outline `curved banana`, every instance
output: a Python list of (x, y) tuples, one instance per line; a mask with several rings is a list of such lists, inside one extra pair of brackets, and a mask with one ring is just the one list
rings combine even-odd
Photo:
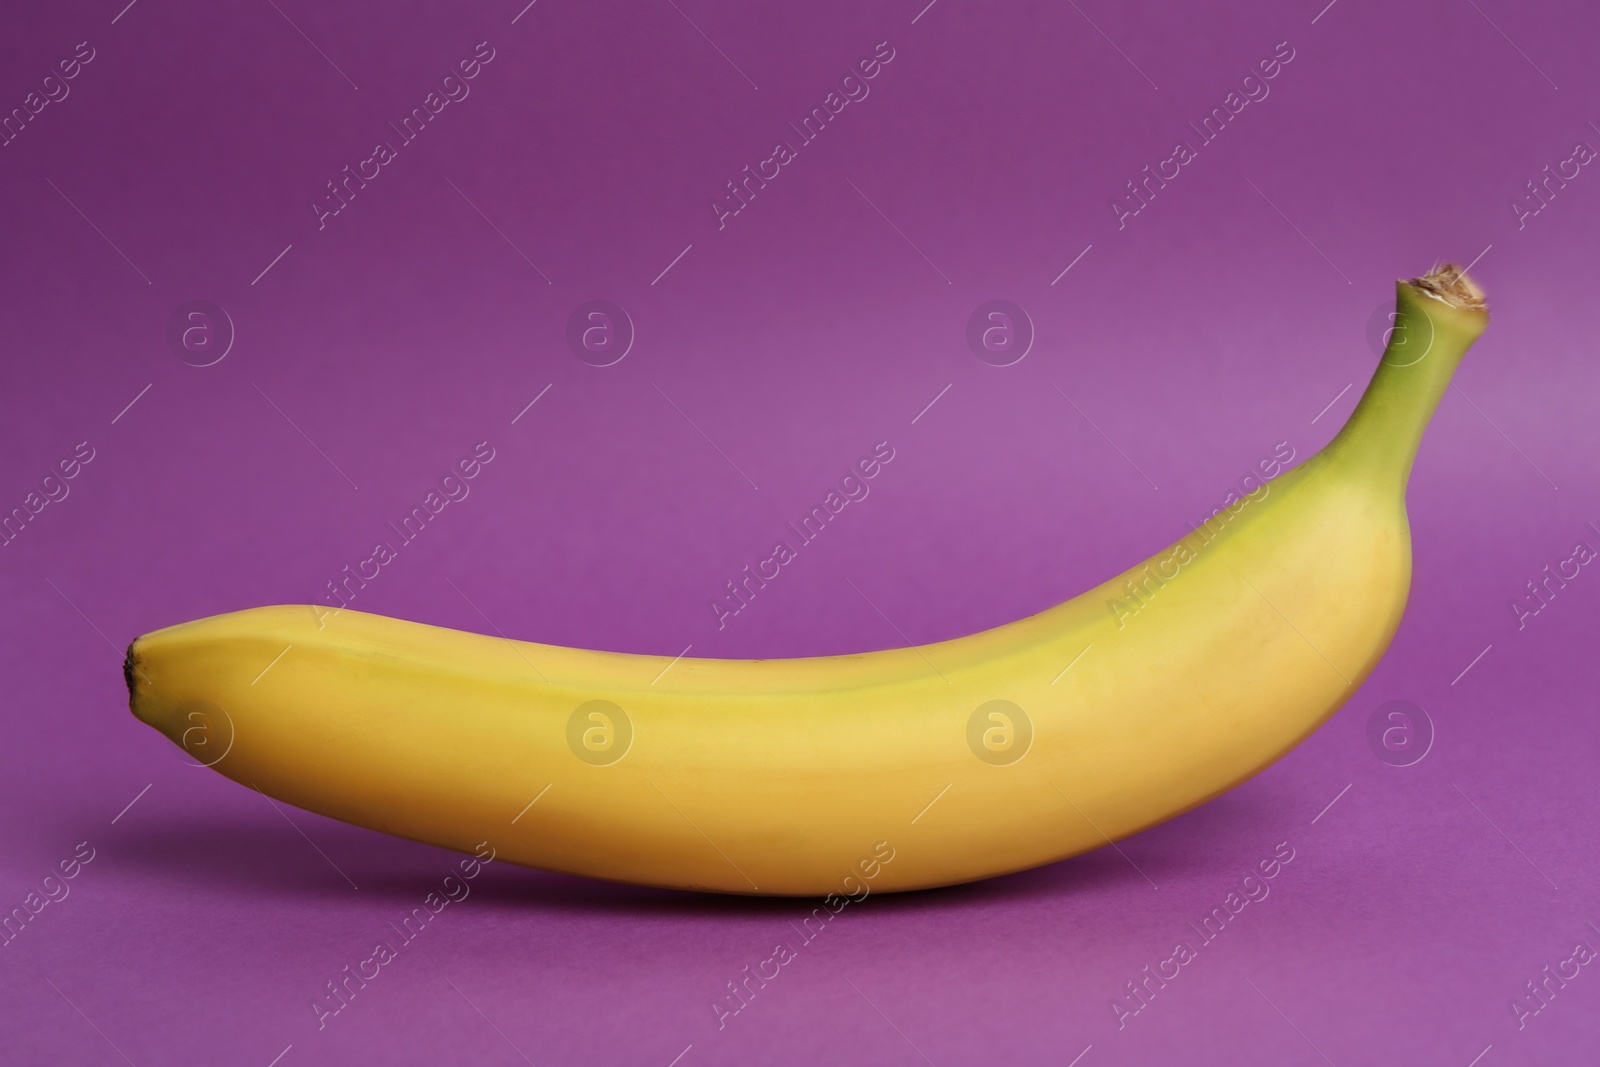
[(1420, 437), (1460, 358), (1488, 323), (1481, 291), (1451, 265), (1399, 285), (1395, 338), (1348, 424), (1314, 459), (1228, 503), (1203, 525), (1126, 573), (1035, 616), (955, 640), (864, 654), (785, 660), (668, 659), (516, 642), (355, 612), (280, 606), (236, 612), (159, 630), (133, 642), (125, 666), (134, 714), (225, 775), (288, 803), (358, 825), (469, 853), (486, 841), (500, 860), (627, 883), (746, 894), (813, 895), (937, 887), (1033, 867), (1099, 847), (1199, 805), (1266, 768), (1328, 719), (1371, 672), (1401, 621), (1411, 574), (1404, 492)]

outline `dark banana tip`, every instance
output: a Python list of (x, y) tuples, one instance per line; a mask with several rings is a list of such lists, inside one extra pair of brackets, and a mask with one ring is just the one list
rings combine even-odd
[(135, 674), (137, 666), (134, 649), (136, 641), (129, 645), (126, 651), (123, 666), (123, 673), (129, 696), (130, 704), (132, 703), (135, 693)]

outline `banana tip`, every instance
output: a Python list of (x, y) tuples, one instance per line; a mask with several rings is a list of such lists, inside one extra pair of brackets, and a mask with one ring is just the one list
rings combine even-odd
[(1485, 293), (1467, 274), (1465, 269), (1454, 263), (1446, 263), (1421, 276), (1409, 279), (1405, 283), (1436, 299), (1456, 308), (1469, 311), (1488, 311)]
[(124, 679), (128, 691), (130, 707), (134, 704), (136, 687), (135, 674), (138, 668), (134, 650), (137, 641), (129, 644), (126, 651), (123, 666)]

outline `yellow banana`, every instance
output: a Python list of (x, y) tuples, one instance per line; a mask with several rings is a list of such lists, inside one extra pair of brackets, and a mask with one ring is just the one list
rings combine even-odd
[(158, 630), (133, 642), (125, 666), (134, 714), (225, 775), (283, 801), (351, 823), (469, 853), (486, 841), (500, 860), (614, 881), (744, 894), (813, 895), (937, 887), (1029, 868), (1099, 847), (1203, 803), (1264, 769), (1312, 732), (1354, 693), (1389, 644), (1407, 601), (1411, 562), (1404, 493), (1418, 442), (1460, 358), (1488, 323), (1481, 291), (1456, 267), (1399, 283), (1395, 338), (1346, 427), (1314, 458), (1227, 505), (1168, 549), (1080, 596), (1023, 620), (954, 640), (864, 654), (785, 660), (668, 659), (516, 642), (360, 613), (285, 606), (240, 611)]

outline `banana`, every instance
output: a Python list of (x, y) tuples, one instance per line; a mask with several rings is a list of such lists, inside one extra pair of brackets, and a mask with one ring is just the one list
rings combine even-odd
[(959, 639), (863, 654), (783, 660), (669, 659), (512, 641), (355, 612), (282, 605), (235, 612), (158, 630), (132, 642), (124, 665), (133, 713), (222, 774), (280, 800), (342, 821), (471, 854), (487, 842), (499, 860), (619, 882), (738, 894), (817, 895), (932, 888), (1027, 869), (1103, 846), (1204, 803), (1261, 771), (1310, 734), (1352, 696), (1390, 643), (1407, 601), (1412, 555), (1403, 495), (1421, 436), (1462, 355), (1488, 324), (1482, 292), (1454, 265), (1397, 284), (1397, 330), (1350, 421), (1317, 456), (1226, 505), (1175, 543), (1119, 576), (1039, 614)]

